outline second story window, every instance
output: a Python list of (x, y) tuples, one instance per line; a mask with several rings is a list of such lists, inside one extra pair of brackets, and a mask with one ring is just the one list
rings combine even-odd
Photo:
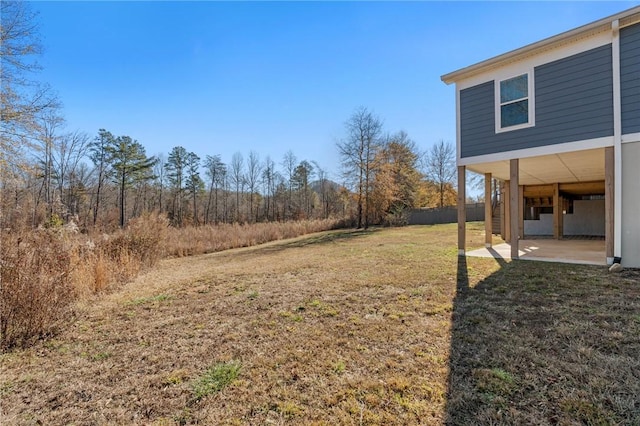
[(533, 126), (533, 101), (532, 96), (533, 88), (529, 73), (499, 81), (496, 85), (496, 132), (520, 129), (520, 128)]

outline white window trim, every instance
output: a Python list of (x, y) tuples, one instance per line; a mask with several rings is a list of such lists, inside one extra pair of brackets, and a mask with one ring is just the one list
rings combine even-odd
[[(494, 80), (494, 96), (495, 118), (495, 133), (502, 133), (521, 129), (535, 126), (535, 95), (534, 72), (532, 68), (530, 70), (518, 73), (505, 78), (502, 78)], [(526, 98), (528, 101), (528, 122), (503, 128), (501, 126), (501, 118), (500, 85), (501, 82), (513, 78), (527, 74), (528, 90), (528, 97)]]

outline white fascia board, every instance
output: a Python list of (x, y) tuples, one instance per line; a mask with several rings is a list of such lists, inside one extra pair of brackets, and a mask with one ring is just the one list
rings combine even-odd
[(586, 38), (577, 40), (572, 43), (541, 52), (533, 56), (529, 56), (516, 61), (515, 60), (487, 70), (456, 82), (456, 86), (461, 90), (494, 80), (497, 81), (507, 79), (514, 76), (530, 72), (536, 67), (608, 44), (612, 43), (612, 35), (609, 27), (609, 31), (601, 31)]
[(547, 145), (539, 147), (508, 151), (497, 153), (478, 156), (459, 158), (458, 165), (470, 166), (477, 164), (515, 159), (557, 154), (578, 151), (600, 148), (614, 145), (614, 137), (603, 137), (592, 139), (551, 145)]

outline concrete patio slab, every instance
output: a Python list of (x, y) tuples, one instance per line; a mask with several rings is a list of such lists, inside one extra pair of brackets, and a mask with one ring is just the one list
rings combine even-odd
[[(553, 262), (598, 265), (606, 265), (605, 246), (605, 242), (601, 240), (563, 240), (541, 239), (539, 240), (520, 240), (519, 245), (519, 258), (522, 260), (529, 260)], [(511, 258), (511, 248), (509, 243), (502, 243), (489, 248), (485, 248), (468, 251), (465, 256), (474, 257), (479, 257), (509, 259)]]

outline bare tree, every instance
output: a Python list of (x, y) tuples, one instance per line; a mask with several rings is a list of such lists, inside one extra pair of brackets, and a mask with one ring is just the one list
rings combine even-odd
[(318, 179), (318, 185), (320, 193), (320, 200), (322, 207), (322, 217), (326, 219), (329, 215), (329, 201), (328, 192), (329, 188), (327, 171), (321, 167), (316, 161), (312, 161), (313, 166), (314, 165)]
[(268, 221), (276, 215), (274, 213), (271, 217), (271, 214), (272, 209), (275, 213), (275, 203), (273, 199), (275, 191), (275, 177), (276, 179), (275, 163), (268, 155), (264, 162), (262, 169), (262, 179), (264, 187), (265, 198), (264, 207), (266, 220)]
[(158, 195), (158, 211), (162, 213), (163, 211), (163, 201), (164, 185), (166, 178), (165, 169), (166, 171), (166, 162), (164, 154), (160, 153), (155, 156), (156, 162), (154, 166), (153, 173), (155, 177), (155, 186), (157, 187)]
[(249, 195), (249, 220), (252, 221), (254, 216), (257, 221), (258, 209), (254, 212), (253, 208), (254, 198), (256, 194), (259, 181), (262, 170), (262, 166), (260, 162), (259, 155), (253, 149), (249, 154), (247, 164), (246, 182)]
[[(36, 137), (39, 144), (35, 148), (36, 152), (41, 153), (37, 158), (39, 171), (38, 176), (42, 181), (37, 201), (34, 207), (37, 209), (40, 198), (43, 197), (47, 208), (47, 213), (50, 217), (54, 212), (54, 203), (55, 191), (54, 182), (55, 178), (54, 169), (54, 152), (61, 136), (60, 131), (64, 125), (64, 119), (54, 110), (44, 112), (36, 121), (37, 130)], [(36, 213), (34, 209), (34, 218)]]
[(235, 206), (236, 212), (235, 216), (235, 220), (239, 222), (240, 220), (240, 198), (241, 190), (244, 186), (244, 175), (243, 171), (244, 167), (244, 160), (242, 154), (238, 152), (233, 154), (231, 162), (231, 168), (230, 183), (234, 186), (235, 190), (236, 205)]
[(293, 177), (297, 162), (297, 158), (291, 150), (290, 150), (285, 153), (282, 164), (284, 171), (285, 178), (287, 179), (288, 190), (287, 195), (285, 202), (285, 220), (286, 216), (291, 217), (292, 207), (291, 208), (292, 201)]
[(89, 156), (93, 163), (97, 174), (96, 179), (95, 199), (93, 205), (93, 225), (96, 226), (102, 195), (103, 197), (103, 188), (108, 177), (109, 171), (109, 146), (115, 143), (115, 137), (109, 132), (104, 129), (100, 129), (98, 135), (89, 146)]
[(365, 107), (358, 107), (345, 124), (347, 134), (345, 139), (338, 142), (337, 146), (341, 157), (343, 170), (347, 179), (353, 184), (357, 193), (357, 227), (366, 229), (369, 225), (369, 199), (374, 169), (374, 160), (381, 143), (382, 127), (382, 121)]
[(450, 143), (446, 143), (441, 139), (437, 144), (433, 145), (426, 158), (425, 163), (425, 173), (428, 178), (437, 185), (439, 197), (439, 207), (444, 207), (445, 192), (448, 186), (451, 187), (455, 186), (457, 171), (456, 167), (455, 150), (454, 146)]
[(67, 187), (67, 204), (70, 214), (77, 218), (84, 227), (88, 225), (90, 218), (91, 205), (88, 201), (87, 197), (90, 179), (92, 171), (85, 162), (80, 162), (74, 170), (69, 175)]
[(53, 160), (53, 167), (58, 189), (58, 193), (66, 209), (66, 213), (73, 215), (77, 213), (76, 207), (73, 203), (73, 199), (72, 195), (77, 188), (74, 188), (74, 180), (77, 176), (77, 171), (81, 161), (87, 153), (89, 142), (89, 136), (85, 133), (78, 131), (63, 134), (58, 140), (54, 147)]
[(9, 158), (14, 163), (22, 158), (22, 150), (29, 142), (38, 126), (37, 119), (42, 113), (59, 108), (59, 103), (47, 85), (33, 79), (41, 67), (37, 61), (42, 52), (38, 31), (37, 14), (31, 10), (28, 2), (18, 1), (1, 1), (0, 6), (0, 59), (2, 72), (0, 74), (0, 122), (0, 172)]

